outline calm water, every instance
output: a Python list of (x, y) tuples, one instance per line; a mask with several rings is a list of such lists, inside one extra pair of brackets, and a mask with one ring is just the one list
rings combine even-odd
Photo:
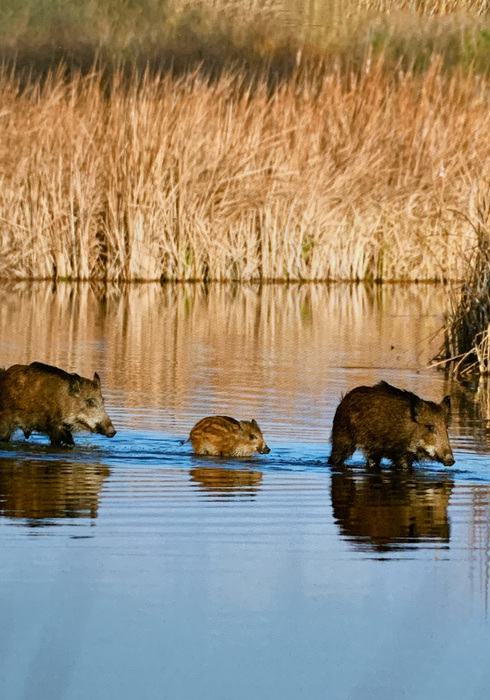
[[(98, 289), (20, 285), (0, 289), (0, 365), (44, 361), (87, 376), (100, 372), (108, 411), (118, 431), (114, 439), (82, 434), (73, 449), (52, 449), (42, 435), (25, 442), (21, 435), (0, 450), (0, 699), (5, 700), (168, 699), (175, 700), (269, 700), (464, 699), (487, 700), (490, 694), (489, 646), (490, 452), (486, 387), (451, 385), (427, 363), (438, 347), (445, 292), (435, 287), (211, 287), (142, 287), (104, 294)], [(357, 454), (349, 468), (334, 472), (327, 466), (329, 430), (340, 394), (356, 385), (384, 379), (434, 400), (452, 394), (454, 413), (450, 433), (456, 460), (454, 469), (426, 463), (407, 475), (385, 468), (378, 474), (366, 473)], [(215, 413), (257, 419), (272, 452), (247, 461), (198, 458), (181, 442), (197, 419)]]

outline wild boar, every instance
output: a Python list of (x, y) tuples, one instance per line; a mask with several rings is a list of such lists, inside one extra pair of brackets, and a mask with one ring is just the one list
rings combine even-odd
[(182, 443), (190, 441), (194, 450), (197, 454), (225, 457), (246, 457), (256, 453), (268, 454), (271, 449), (266, 445), (259, 427), (255, 420), (249, 421), (238, 421), (232, 418), (224, 416), (213, 416), (202, 419), (192, 428), (189, 438)]
[(440, 404), (424, 400), (412, 393), (394, 387), (383, 381), (371, 387), (360, 386), (347, 393), (338, 406), (334, 417), (331, 438), (332, 447), (329, 463), (340, 467), (358, 448), (364, 453), (369, 467), (377, 467), (383, 457), (390, 459), (393, 465), (405, 468), (411, 467), (413, 462), (426, 459), (437, 461), (447, 466), (453, 465), (454, 461), (447, 430), (450, 406), (450, 397), (446, 396)]
[(0, 374), (0, 440), (8, 441), (16, 428), (22, 429), (27, 440), (33, 431), (48, 434), (52, 445), (74, 445), (72, 433), (86, 430), (112, 437), (117, 433), (105, 410), (99, 375), (95, 372), (93, 380), (87, 379), (75, 374), (70, 374), (56, 367), (35, 362), (28, 365), (13, 365)]

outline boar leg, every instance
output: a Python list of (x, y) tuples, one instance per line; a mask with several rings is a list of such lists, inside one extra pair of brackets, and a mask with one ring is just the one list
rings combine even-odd
[(0, 441), (8, 442), (13, 432), (13, 429), (9, 423), (9, 422), (4, 419), (0, 419)]
[(355, 450), (355, 446), (349, 442), (341, 441), (336, 440), (338, 439), (333, 439), (332, 444), (332, 449), (331, 454), (328, 460), (328, 464), (341, 467), (347, 459), (352, 455)]
[(57, 446), (62, 445), (74, 445), (73, 437), (69, 429), (65, 427), (56, 426), (51, 428), (49, 435), (51, 445)]
[(382, 455), (378, 453), (371, 453), (367, 455), (366, 467), (369, 469), (379, 469), (382, 457)]
[(413, 459), (408, 455), (401, 455), (392, 458), (392, 463), (394, 467), (405, 470), (409, 470), (412, 469), (413, 463)]

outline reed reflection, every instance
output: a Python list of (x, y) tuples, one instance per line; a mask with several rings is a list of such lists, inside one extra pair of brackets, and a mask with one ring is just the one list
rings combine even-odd
[[(183, 435), (196, 420), (211, 412), (212, 401), (228, 414), (261, 419), (270, 414), (276, 426), (295, 438), (299, 411), (308, 427), (321, 420), (326, 439), (324, 403), (337, 400), (341, 392), (360, 384), (372, 384), (381, 378), (396, 380), (396, 372), (423, 367), (436, 352), (440, 341), (428, 342), (440, 322), (435, 316), (444, 309), (444, 292), (440, 288), (416, 286), (241, 285), (165, 285), (149, 284), (131, 287), (96, 287), (88, 284), (51, 286), (43, 283), (27, 284), (0, 286), (0, 365), (41, 361), (88, 377), (101, 372), (105, 392), (117, 392), (117, 406), (126, 412), (127, 425), (136, 427), (135, 407), (148, 412), (165, 410), (173, 416), (172, 432)], [(420, 394), (440, 395), (439, 380), (435, 373), (420, 379), (413, 373), (410, 389)], [(309, 435), (302, 425), (301, 436)]]
[(104, 482), (111, 472), (108, 467), (98, 464), (72, 463), (64, 460), (53, 462), (40, 459), (20, 460), (13, 458), (1, 458), (0, 463), (0, 515), (12, 519), (26, 519), (30, 526), (48, 525), (53, 519), (72, 518), (97, 518), (101, 490)]
[(201, 489), (219, 499), (236, 497), (253, 499), (259, 490), (263, 475), (262, 472), (250, 470), (238, 469), (231, 469), (215, 467), (199, 467), (190, 470), (189, 474), (192, 482)]
[(490, 415), (490, 383), (488, 378), (474, 376), (458, 379), (451, 376), (447, 381), (447, 387), (451, 394), (452, 404), (452, 429), (455, 434), (462, 437), (471, 437), (471, 441), (464, 440), (464, 447), (470, 451), (488, 452), (490, 448), (490, 431), (489, 427)]
[(417, 470), (381, 470), (371, 473), (344, 468), (332, 474), (331, 495), (334, 517), (343, 535), (361, 547), (384, 553), (393, 549), (401, 550), (421, 546), (430, 541), (448, 545), (450, 537), (450, 525), (448, 515), (449, 500), (454, 484), (451, 478), (443, 476), (437, 479), (425, 476)]

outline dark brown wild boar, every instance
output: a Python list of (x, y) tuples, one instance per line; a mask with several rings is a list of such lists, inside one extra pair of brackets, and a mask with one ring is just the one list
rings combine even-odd
[(192, 428), (189, 438), (181, 444), (190, 440), (194, 451), (199, 454), (218, 456), (245, 457), (257, 453), (267, 454), (271, 449), (266, 445), (259, 427), (255, 420), (249, 421), (238, 421), (232, 418), (224, 416), (212, 416), (201, 420)]
[(86, 430), (112, 437), (117, 433), (105, 410), (99, 376), (95, 372), (93, 381), (74, 374), (70, 374), (58, 368), (36, 362), (28, 365), (14, 365), (0, 374), (0, 440), (8, 441), (16, 428), (22, 429), (27, 440), (33, 431), (48, 434), (52, 445), (74, 445), (72, 433)]
[(447, 431), (451, 398), (447, 395), (440, 404), (424, 400), (412, 393), (394, 387), (383, 381), (371, 387), (360, 386), (347, 393), (338, 406), (334, 417), (331, 437), (332, 447), (329, 463), (339, 466), (359, 448), (367, 458), (368, 466), (379, 466), (381, 458), (388, 458), (395, 466), (410, 467), (414, 461), (427, 459), (437, 461), (447, 466), (454, 465), (454, 460)]

